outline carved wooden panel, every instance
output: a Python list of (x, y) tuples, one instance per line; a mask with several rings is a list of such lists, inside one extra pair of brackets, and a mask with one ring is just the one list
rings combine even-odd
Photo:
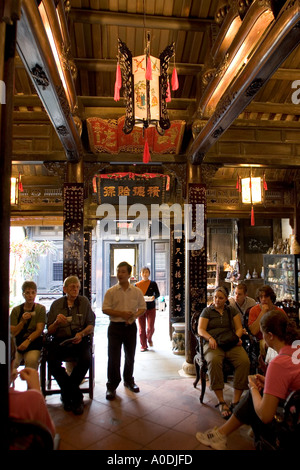
[(77, 275), (83, 286), (83, 268), (84, 246), (83, 210), (84, 204), (84, 192), (83, 183), (64, 183), (64, 232), (63, 255), (63, 273), (64, 279), (71, 275)]

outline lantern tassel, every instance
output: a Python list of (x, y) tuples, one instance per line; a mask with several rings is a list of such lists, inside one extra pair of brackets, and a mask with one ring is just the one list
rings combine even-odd
[(171, 86), (172, 84), (172, 90), (175, 91), (179, 88), (179, 85), (177, 71), (175, 66), (172, 73)]
[(120, 99), (120, 90), (117, 85), (117, 83), (115, 83), (114, 96), (114, 101), (119, 101)]
[(151, 60), (149, 56), (147, 60), (146, 74), (145, 76), (146, 80), (152, 80), (152, 69)]
[(265, 190), (268, 190), (267, 183), (265, 179), (265, 174), (263, 177), (263, 186)]
[(23, 189), (22, 181), (21, 180), (21, 176), (19, 173), (19, 179), (18, 188), (20, 192), (21, 192), (25, 191)]
[(151, 159), (149, 148), (147, 137), (145, 143), (144, 148), (143, 159), (143, 163), (148, 163)]
[(116, 82), (119, 89), (120, 89), (122, 85), (122, 81), (121, 72), (120, 64), (118, 62), (116, 72)]
[(166, 95), (166, 102), (171, 102), (171, 94), (170, 83), (168, 79), (168, 85)]
[(118, 62), (116, 72), (116, 76), (114, 92), (114, 99), (115, 101), (119, 101), (120, 99), (120, 91), (122, 84), (121, 71), (119, 63)]
[(251, 213), (251, 226), (254, 226), (255, 224), (254, 209), (252, 204)]

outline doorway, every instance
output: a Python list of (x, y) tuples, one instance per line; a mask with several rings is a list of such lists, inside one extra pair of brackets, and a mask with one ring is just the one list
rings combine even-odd
[(111, 287), (117, 283), (117, 277), (116, 275), (117, 271), (117, 267), (120, 262), (125, 261), (129, 263), (132, 267), (131, 280), (129, 280), (133, 283), (137, 282), (137, 270), (136, 268), (138, 264), (139, 254), (139, 249), (138, 244), (129, 244), (110, 244), (110, 283), (109, 287)]

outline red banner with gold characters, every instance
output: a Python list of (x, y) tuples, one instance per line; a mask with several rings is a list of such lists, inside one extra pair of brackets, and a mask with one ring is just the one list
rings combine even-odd
[[(116, 154), (120, 152), (135, 153), (143, 153), (145, 142), (145, 137), (141, 128), (135, 127), (130, 134), (124, 134), (123, 129), (125, 117), (124, 116), (117, 120), (109, 120), (96, 117), (86, 119), (90, 148), (93, 153), (105, 153)], [(185, 121), (171, 121), (171, 125), (169, 129), (165, 131), (163, 136), (158, 134), (155, 128), (151, 127), (146, 130), (148, 143), (150, 152), (157, 154), (178, 154), (180, 151), (185, 125)]]

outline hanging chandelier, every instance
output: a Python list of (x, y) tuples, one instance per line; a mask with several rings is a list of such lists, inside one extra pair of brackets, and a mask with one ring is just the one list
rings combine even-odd
[[(117, 102), (120, 98), (120, 91), (123, 82), (124, 95), (126, 102), (126, 112), (123, 130), (125, 134), (130, 134), (135, 126), (142, 128), (145, 139), (143, 162), (148, 163), (150, 159), (149, 147), (147, 137), (147, 129), (154, 126), (159, 135), (164, 135), (165, 130), (170, 129), (170, 122), (167, 109), (167, 102), (171, 101), (171, 95), (168, 71), (169, 61), (173, 56), (175, 62), (175, 42), (165, 48), (158, 58), (150, 55), (150, 33), (147, 31), (145, 53), (139, 56), (133, 57), (131, 52), (128, 48), (125, 43), (118, 39), (118, 61), (117, 65), (114, 98)], [(171, 83), (173, 91), (177, 90), (179, 86), (176, 68), (174, 63)]]

